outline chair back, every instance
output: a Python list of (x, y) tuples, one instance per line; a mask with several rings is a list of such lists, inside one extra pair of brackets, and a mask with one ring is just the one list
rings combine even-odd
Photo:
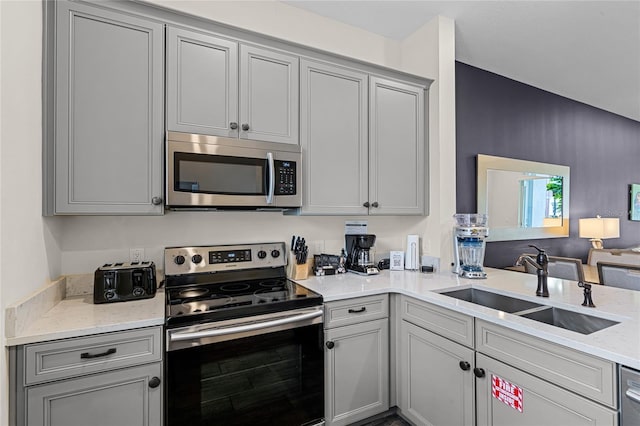
[(600, 283), (604, 285), (628, 289), (635, 290), (640, 290), (640, 266), (606, 262), (598, 262), (597, 264), (599, 279)]
[[(561, 257), (555, 256), (548, 256), (549, 261), (548, 266), (548, 273), (550, 277), (558, 278), (576, 281), (580, 281), (584, 282), (584, 273), (581, 260), (576, 258)], [(525, 262), (524, 265), (527, 273), (536, 274), (537, 269)], [(531, 254), (525, 253), (522, 255), (531, 257), (532, 259), (536, 259), (537, 254)]]

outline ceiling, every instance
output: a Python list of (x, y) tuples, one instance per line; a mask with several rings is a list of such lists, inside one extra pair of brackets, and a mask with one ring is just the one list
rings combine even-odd
[(402, 40), (438, 14), (453, 19), (456, 27), (456, 60), (635, 120), (640, 122), (640, 0), (620, 1), (432, 1), (308, 1), (292, 0), (284, 3), (396, 40)]

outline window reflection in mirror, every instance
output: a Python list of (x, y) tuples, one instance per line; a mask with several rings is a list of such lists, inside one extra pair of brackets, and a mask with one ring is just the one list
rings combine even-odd
[(487, 241), (496, 241), (564, 237), (568, 236), (569, 167), (544, 163), (490, 156), (479, 154), (478, 159), (478, 213), (487, 213), (490, 232)]

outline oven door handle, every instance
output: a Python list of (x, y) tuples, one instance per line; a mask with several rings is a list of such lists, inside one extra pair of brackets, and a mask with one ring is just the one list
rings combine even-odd
[(232, 327), (212, 329), (194, 332), (179, 332), (170, 334), (169, 338), (172, 342), (212, 337), (251, 331), (283, 325), (311, 319), (322, 316), (323, 312), (322, 310), (318, 310), (312, 312), (274, 320), (243, 325)]
[(269, 152), (267, 153), (268, 173), (269, 179), (268, 188), (268, 192), (266, 196), (266, 204), (272, 204), (274, 195), (275, 187), (275, 166), (274, 162), (273, 153)]

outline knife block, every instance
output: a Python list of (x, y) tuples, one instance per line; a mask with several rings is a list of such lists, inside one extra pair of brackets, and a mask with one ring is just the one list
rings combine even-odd
[(296, 259), (294, 255), (290, 253), (289, 257), (289, 261), (287, 269), (287, 274), (290, 279), (295, 280), (303, 280), (308, 278), (310, 265), (308, 259), (306, 264), (297, 264)]

